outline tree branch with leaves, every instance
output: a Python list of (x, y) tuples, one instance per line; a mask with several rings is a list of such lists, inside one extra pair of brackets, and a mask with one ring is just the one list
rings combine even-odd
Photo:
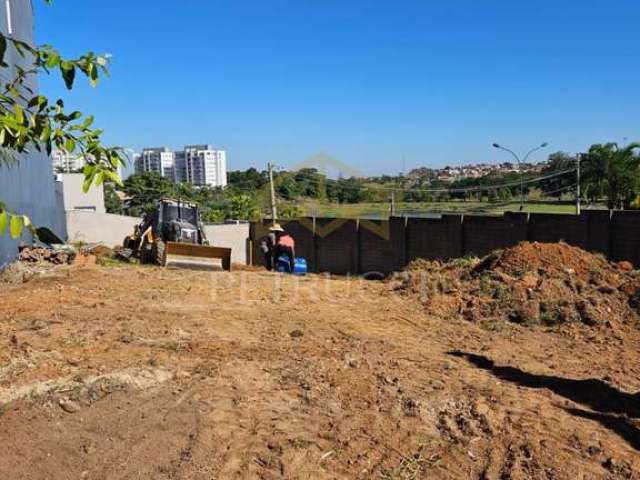
[[(83, 188), (86, 193), (92, 184), (98, 185), (107, 180), (122, 185), (117, 170), (124, 161), (124, 151), (119, 147), (110, 147), (103, 145), (101, 138), (103, 131), (93, 127), (94, 118), (90, 115), (86, 116), (78, 110), (67, 112), (61, 98), (53, 101), (29, 88), (30, 80), (41, 74), (59, 74), (67, 89), (72, 90), (78, 76), (85, 76), (92, 87), (96, 87), (101, 76), (108, 76), (109, 55), (98, 55), (91, 51), (76, 58), (63, 58), (59, 51), (50, 45), (35, 46), (0, 32), (0, 72), (14, 69), (15, 73), (6, 83), (0, 85), (0, 167), (10, 168), (18, 162), (17, 154), (27, 154), (33, 151), (44, 152), (50, 155), (54, 147), (68, 153), (77, 153), (83, 156), (86, 162), (83, 172), (85, 178)], [(18, 212), (10, 212), (10, 205), (5, 204), (0, 197), (0, 236), (4, 235), (8, 226), (11, 237), (18, 238), (25, 227), (34, 232), (28, 216)], [(15, 65), (9, 65), (7, 59), (10, 49), (15, 50), (22, 61)], [(49, 5), (52, 0), (43, 0)]]

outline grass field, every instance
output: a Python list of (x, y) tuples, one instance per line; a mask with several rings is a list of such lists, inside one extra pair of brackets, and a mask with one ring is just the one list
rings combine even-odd
[[(483, 215), (497, 215), (509, 211), (515, 212), (519, 211), (520, 204), (516, 201), (502, 202), (496, 202), (448, 201), (450, 202), (396, 203), (396, 216), (425, 216), (449, 213)], [(389, 216), (389, 203), (332, 204), (310, 203), (301, 203), (304, 213), (308, 216), (347, 218), (364, 217), (382, 218)], [(523, 211), (531, 213), (543, 213), (574, 214), (576, 210), (575, 205), (568, 201), (541, 201), (526, 201)], [(599, 205), (594, 208), (605, 208)]]

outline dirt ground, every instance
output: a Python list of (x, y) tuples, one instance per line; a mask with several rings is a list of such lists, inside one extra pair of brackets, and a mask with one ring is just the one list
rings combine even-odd
[(317, 275), (299, 278), (251, 270), (217, 273), (166, 270), (139, 266), (106, 267), (62, 266), (0, 284), (0, 479), (220, 479), (236, 478), (287, 479), (621, 479), (640, 478), (640, 334), (635, 322), (529, 326), (508, 321), (492, 326), (457, 315), (431, 315), (422, 298), (399, 289), (396, 281), (377, 282)]

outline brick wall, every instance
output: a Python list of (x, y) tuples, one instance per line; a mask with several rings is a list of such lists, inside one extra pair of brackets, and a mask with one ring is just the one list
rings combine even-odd
[(348, 219), (343, 220), (337, 219), (319, 219), (316, 220), (315, 250), (316, 262), (316, 270), (320, 272), (328, 272), (340, 274), (356, 274), (358, 270), (358, 229), (356, 220)]
[(527, 239), (527, 215), (514, 213), (498, 217), (465, 216), (462, 223), (463, 231), (463, 249), (465, 255), (483, 256), (498, 248), (505, 248), (516, 244)]
[(627, 260), (634, 264), (636, 267), (640, 267), (640, 212), (619, 211), (612, 214), (610, 226), (610, 248), (611, 246), (610, 256), (614, 261)]
[[(585, 211), (582, 215), (532, 214), (508, 213), (501, 217), (445, 215), (438, 219), (393, 217), (383, 221), (316, 218), (305, 218), (283, 223), (284, 228), (292, 234), (296, 241), (296, 254), (307, 259), (310, 271), (324, 271), (339, 274), (377, 272), (385, 274), (402, 269), (408, 263), (417, 258), (445, 260), (470, 254), (482, 256), (495, 249), (508, 247), (524, 240), (543, 242), (563, 241), (588, 250), (605, 254), (614, 260), (629, 260), (640, 268), (640, 212)], [(263, 259), (257, 248), (259, 238), (268, 232), (268, 223), (252, 223), (250, 233), (253, 244), (253, 264), (263, 264)]]
[(417, 218), (409, 218), (407, 221), (406, 238), (407, 250), (407, 259), (409, 262), (418, 258), (433, 259), (448, 259), (463, 256), (462, 239), (462, 217), (458, 215), (443, 215), (441, 219)]
[(550, 214), (530, 214), (528, 223), (529, 229), (528, 238), (530, 241), (547, 242), (557, 242), (562, 241), (586, 249), (588, 248), (588, 222), (586, 216)]
[(610, 256), (610, 223), (611, 213), (607, 210), (602, 211), (592, 210), (591, 211), (587, 210), (582, 213), (588, 224), (588, 242), (587, 249), (592, 252), (597, 253), (601, 253), (606, 256)]
[(363, 274), (376, 272), (383, 273), (392, 272), (398, 263), (398, 258), (402, 253), (394, 250), (394, 246), (391, 241), (391, 222), (386, 220), (381, 221), (375, 220), (361, 220), (358, 233), (359, 263), (359, 273)]

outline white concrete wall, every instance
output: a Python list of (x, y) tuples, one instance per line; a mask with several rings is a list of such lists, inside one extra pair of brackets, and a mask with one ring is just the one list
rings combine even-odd
[(58, 174), (56, 177), (61, 188), (65, 210), (92, 210), (98, 213), (106, 213), (104, 202), (104, 194), (103, 185), (92, 185), (88, 192), (83, 192), (84, 174)]
[[(109, 214), (101, 214), (89, 211), (66, 211), (68, 233), (70, 242), (101, 243), (111, 247), (122, 244), (124, 237), (132, 233), (134, 226), (141, 222), (140, 218)], [(245, 264), (247, 260), (246, 251), (246, 244), (249, 233), (249, 224), (244, 224), (205, 225), (205, 233), (211, 245), (232, 248), (232, 262)]]
[(111, 247), (122, 244), (124, 237), (133, 233), (135, 225), (140, 223), (141, 219), (136, 217), (130, 217), (105, 213), (99, 213), (90, 211), (74, 210), (66, 211), (67, 230), (69, 242), (101, 243)]
[(246, 264), (247, 260), (246, 244), (249, 236), (249, 224), (225, 224), (221, 225), (205, 225), (205, 233), (210, 244), (221, 247), (232, 248), (232, 262)]
[[(6, 204), (9, 211), (28, 215), (35, 226), (46, 226), (63, 239), (66, 235), (62, 205), (58, 203), (57, 198), (51, 160), (48, 156), (34, 151), (32, 154), (18, 156), (19, 165), (12, 168), (0, 168), (0, 200)], [(41, 42), (34, 42), (33, 33), (33, 12), (30, 0), (10, 0), (12, 36), (32, 44)], [(17, 255), (17, 247), (20, 241), (29, 242), (31, 237), (27, 232), (21, 239), (13, 240), (6, 234), (0, 238), (0, 269)], [(8, 31), (7, 11), (4, 0), (0, 4), (0, 28), (6, 35)], [(6, 58), (9, 65), (15, 65), (17, 61), (23, 62), (17, 54), (9, 49)], [(0, 69), (0, 77), (5, 80), (13, 76), (12, 69)], [(37, 92), (37, 84), (35, 80), (29, 86)]]

